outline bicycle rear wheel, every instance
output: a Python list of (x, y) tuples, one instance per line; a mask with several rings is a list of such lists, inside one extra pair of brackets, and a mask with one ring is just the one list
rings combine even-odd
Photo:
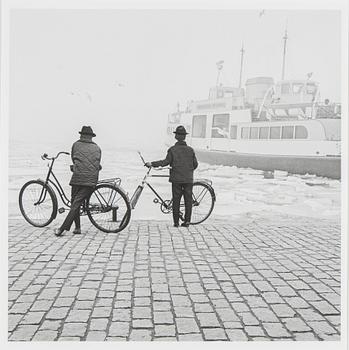
[(31, 180), (23, 185), (20, 191), (19, 196), (19, 204), (20, 210), (23, 216), (27, 222), (36, 227), (42, 227), (46, 226), (51, 223), (57, 214), (57, 209), (58, 205), (56, 196), (52, 188), (47, 185), (41, 180)]
[[(215, 200), (215, 196), (213, 188), (208, 184), (204, 182), (194, 182), (192, 192), (192, 211), (191, 220), (190, 224), (192, 225), (199, 224), (206, 220), (210, 215), (214, 207)], [(181, 207), (184, 206), (184, 201)]]
[(103, 183), (96, 187), (94, 191), (88, 199), (86, 207), (87, 214), (92, 224), (101, 231), (109, 233), (113, 232), (114, 233), (122, 231), (129, 223), (131, 215), (131, 207), (126, 193), (118, 187), (111, 184)]

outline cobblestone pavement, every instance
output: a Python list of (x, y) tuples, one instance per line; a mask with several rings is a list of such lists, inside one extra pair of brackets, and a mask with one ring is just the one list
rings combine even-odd
[(295, 219), (263, 220), (230, 223), (219, 221), (188, 228), (173, 228), (166, 222), (134, 222), (120, 234), (108, 234), (97, 231), (85, 221), (82, 226), (88, 230), (81, 235), (69, 234), (59, 238), (53, 235), (52, 228), (34, 228), (22, 221), (9, 221), (9, 303), (8, 328), (10, 341), (93, 340), (161, 340), (165, 341), (208, 340), (340, 340), (340, 225), (334, 222), (297, 218)]

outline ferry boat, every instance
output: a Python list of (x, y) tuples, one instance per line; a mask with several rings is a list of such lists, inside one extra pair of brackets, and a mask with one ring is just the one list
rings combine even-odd
[(178, 110), (168, 116), (166, 145), (173, 144), (173, 132), (178, 125), (184, 125), (188, 133), (186, 142), (194, 148), (199, 161), (211, 164), (253, 168), (268, 171), (280, 170), (295, 174), (310, 174), (337, 179), (341, 178), (341, 107), (339, 103), (335, 103), (327, 100), (321, 103), (319, 85), (316, 81), (310, 79), (310, 74), (307, 79), (299, 80), (289, 80), (283, 79), (275, 83), (273, 77), (258, 77), (247, 79), (245, 87), (226, 87), (218, 84), (210, 89), (208, 99), (189, 102), (185, 110)]

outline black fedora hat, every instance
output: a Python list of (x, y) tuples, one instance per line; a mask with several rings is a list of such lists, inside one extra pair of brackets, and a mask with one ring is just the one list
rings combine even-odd
[(186, 131), (185, 127), (181, 125), (180, 126), (179, 125), (173, 133), (175, 134), (184, 135), (189, 134)]
[(97, 136), (96, 135), (93, 131), (91, 127), (89, 126), (83, 126), (80, 132), (78, 133), (84, 135), (89, 135), (93, 137)]

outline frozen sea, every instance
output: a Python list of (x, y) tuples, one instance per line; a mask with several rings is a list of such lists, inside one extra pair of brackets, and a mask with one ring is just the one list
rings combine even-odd
[[(195, 173), (195, 179), (205, 178), (212, 180), (217, 199), (211, 219), (236, 219), (284, 216), (298, 216), (339, 220), (340, 216), (341, 194), (341, 181), (308, 175), (289, 175), (283, 172), (276, 172), (273, 179), (264, 178), (263, 171), (224, 166), (216, 166), (200, 163)], [(21, 186), (28, 180), (40, 178), (44, 179), (47, 172), (47, 161), (43, 161), (40, 157), (45, 152), (51, 155), (55, 154), (59, 151), (70, 151), (71, 145), (64, 146), (52, 145), (29, 144), (20, 142), (11, 142), (9, 146), (9, 218), (17, 218), (21, 217), (18, 205), (18, 196)], [(102, 152), (102, 164), (103, 168), (100, 174), (100, 179), (105, 178), (118, 177), (122, 179), (121, 187), (131, 196), (144, 175), (146, 170), (137, 153), (137, 148), (103, 147)], [(171, 220), (170, 216), (161, 212), (158, 204), (153, 203), (154, 195), (147, 187), (143, 192), (141, 198), (132, 214), (132, 219), (142, 219)], [(68, 185), (71, 175), (69, 168), (71, 163), (70, 156), (62, 155), (55, 163), (54, 171), (66, 191), (70, 196), (70, 186)], [(166, 178), (152, 178), (151, 182), (161, 195), (168, 199), (172, 196), (170, 184)], [(148, 161), (163, 159), (166, 154), (166, 147), (162, 146), (158, 150), (150, 149), (142, 149), (143, 157)]]

